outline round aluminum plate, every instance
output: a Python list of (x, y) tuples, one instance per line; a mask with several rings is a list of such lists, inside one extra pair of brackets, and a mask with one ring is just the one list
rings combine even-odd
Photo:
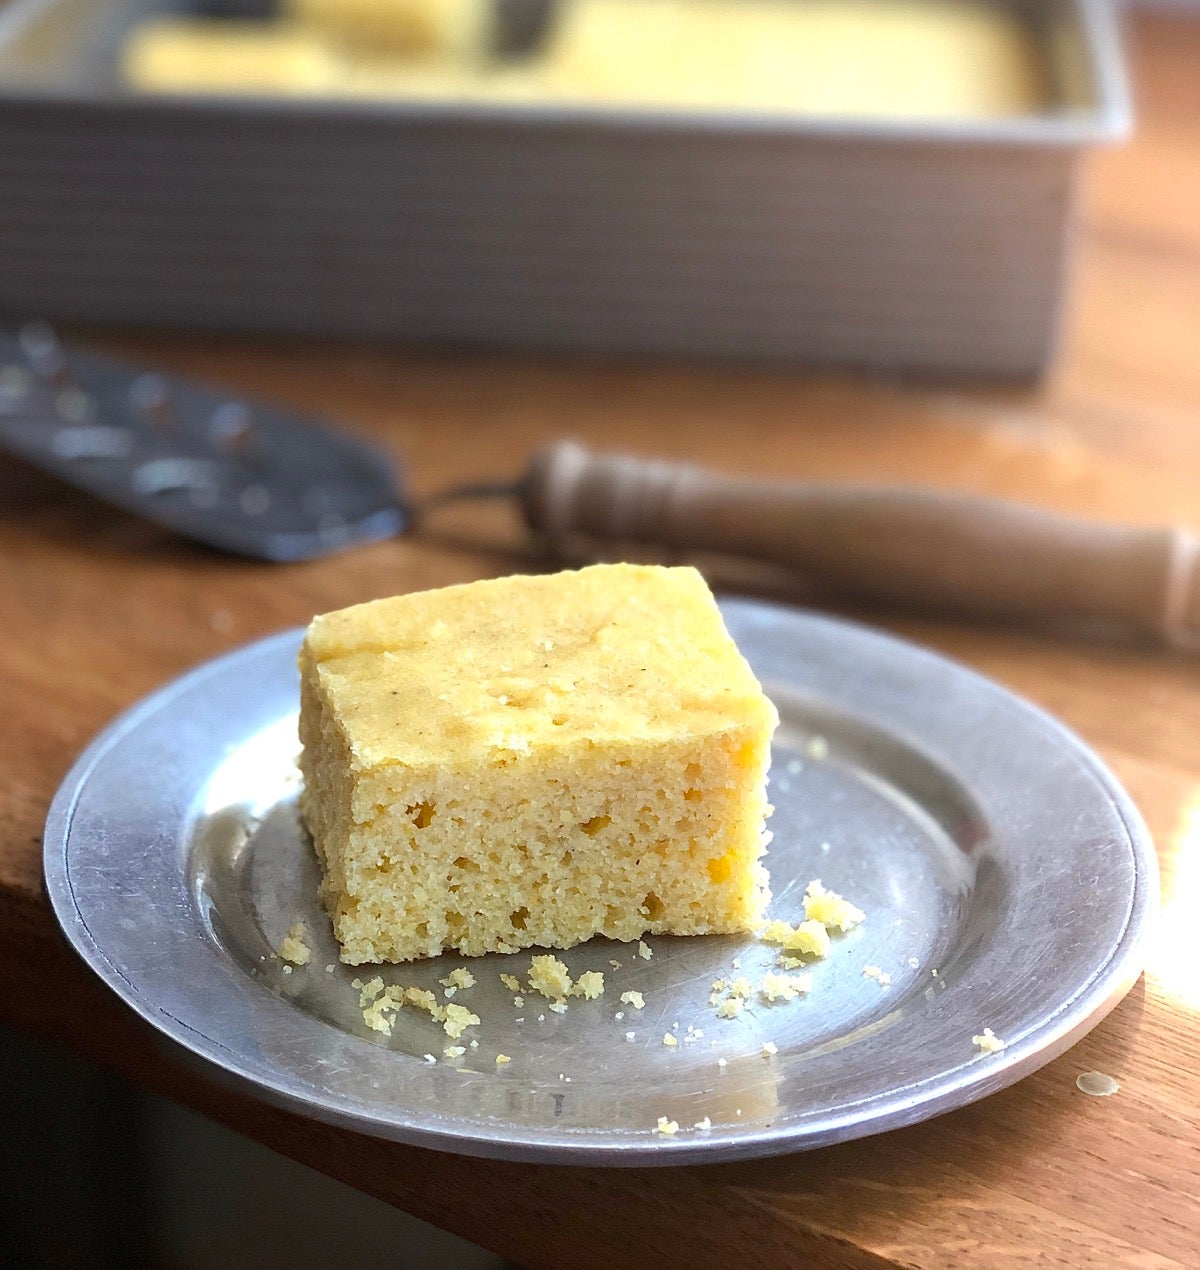
[[(1158, 900), (1155, 854), (1137, 811), (1097, 758), (1054, 720), (965, 668), (868, 629), (763, 603), (724, 601), (727, 624), (781, 712), (771, 774), (773, 915), (799, 921), (806, 884), (817, 877), (865, 910), (868, 918), (812, 967), (808, 996), (771, 1006), (756, 997), (736, 1020), (719, 1020), (709, 1002), (713, 980), (741, 974), (757, 985), (778, 953), (748, 937), (651, 938), (652, 960), (601, 939), (562, 954), (574, 973), (603, 970), (607, 992), (560, 1015), (531, 993), (519, 1008), (497, 975), (526, 971), (529, 953), (471, 962), (477, 985), (457, 995), (483, 1019), (461, 1058), (442, 1058), (446, 1037), (427, 1015), (404, 1009), (388, 1038), (365, 1026), (351, 979), (372, 977), (376, 968), (343, 968), (316, 898), (317, 865), (297, 818), (295, 653), (301, 633), (289, 632), (217, 659), (168, 686), (116, 721), (82, 756), (55, 799), (46, 829), (45, 868), (50, 896), (65, 933), (88, 964), (137, 1012), (173, 1040), (276, 1101), (363, 1132), (462, 1153), (567, 1163), (664, 1164), (786, 1152), (873, 1133), (942, 1113), (1011, 1084), (1063, 1051), (1111, 1009), (1137, 978), (1142, 937)], [(462, 957), (379, 970), (387, 983), (433, 987)], [(272, 952), (297, 920), (307, 924), (313, 960), (290, 971)], [(1007, 1046), (984, 1055), (971, 1039), (988, 1026)], [(618, 1004), (625, 990), (644, 993), (644, 1010)], [(656, 1132), (660, 1115), (680, 1124), (673, 1137)], [(891, 982), (863, 975), (876, 966)]]

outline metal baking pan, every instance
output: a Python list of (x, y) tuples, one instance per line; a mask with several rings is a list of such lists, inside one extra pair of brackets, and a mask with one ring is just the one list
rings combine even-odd
[(0, 310), (64, 321), (376, 338), (414, 342), (761, 358), (910, 370), (1025, 376), (1040, 372), (1053, 356), (1062, 311), (1078, 164), (1089, 147), (1122, 139), (1131, 126), (1121, 47), (1108, 0), (1011, 1), (1044, 47), (1058, 103), (1044, 114), (978, 123), (851, 122), (747, 115), (288, 99), (141, 97), (123, 91), (115, 76), (115, 54), (129, 25), (149, 12), (196, 6), (141, 0), (16, 0), (0, 13)]

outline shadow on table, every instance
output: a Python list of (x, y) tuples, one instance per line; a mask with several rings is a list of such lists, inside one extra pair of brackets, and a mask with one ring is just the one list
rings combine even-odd
[(0, 1027), (0, 1217), (0, 1265), (22, 1270), (226, 1270), (247, 1265), (259, 1270), (324, 1270), (337, 1265), (384, 1265), (401, 1270), (506, 1270), (502, 1259), (296, 1163), (194, 1113), (141, 1093), (120, 1078)]

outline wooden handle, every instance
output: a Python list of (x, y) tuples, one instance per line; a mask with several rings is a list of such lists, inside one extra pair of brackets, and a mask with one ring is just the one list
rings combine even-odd
[(1090, 618), (1114, 621), (1187, 649), (1200, 649), (1200, 587), (1195, 586), (1200, 540), (1180, 529), (1115, 527), (992, 499), (927, 489), (781, 483), (722, 476), (689, 465), (589, 453), (570, 441), (539, 451), (523, 485), (523, 508), (529, 527), (554, 542), (574, 533), (743, 555), (801, 570), (856, 596), (1004, 619)]

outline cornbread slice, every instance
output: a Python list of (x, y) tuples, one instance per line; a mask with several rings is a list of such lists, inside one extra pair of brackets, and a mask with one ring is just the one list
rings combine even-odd
[(465, 956), (535, 946), (567, 948), (599, 934), (630, 942), (647, 932), (687, 934), (747, 931), (762, 925), (768, 890), (763, 866), (766, 768), (777, 714), (728, 634), (702, 576), (693, 569), (606, 565), (548, 576), (512, 577), (376, 601), (315, 618), (301, 649), (302, 810), (324, 870), (323, 894), (345, 962), (408, 961), (455, 949)]

